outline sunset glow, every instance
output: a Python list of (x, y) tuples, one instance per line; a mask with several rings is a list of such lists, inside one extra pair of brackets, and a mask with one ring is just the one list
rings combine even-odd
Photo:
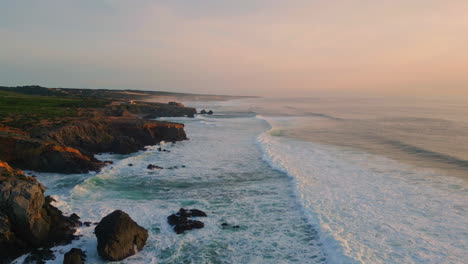
[(229, 1), (202, 0), (198, 1), (114, 1), (106, 0), (84, 1), (1, 1), (0, 6), (0, 34), (3, 38), (0, 53), (0, 77), (6, 85), (38, 84), (55, 87), (123, 88), (231, 94), (270, 95), (313, 94), (317, 92), (354, 92), (404, 95), (433, 94), (455, 95), (468, 94), (468, 2), (463, 0), (444, 1), (424, 0), (371, 1), (367, 0), (323, 1), (273, 1), (269, 0)]

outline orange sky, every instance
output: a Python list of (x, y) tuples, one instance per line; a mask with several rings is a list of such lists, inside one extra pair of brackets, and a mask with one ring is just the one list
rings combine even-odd
[(230, 94), (275, 95), (312, 95), (318, 92), (411, 95), (468, 95), (468, 1), (411, 0), (375, 1), (367, 0), (289, 1), (269, 0), (231, 1), (206, 0), (192, 1), (184, 0), (162, 1), (135, 0), (32, 1), (8, 1), (0, 3), (0, 34), (3, 38), (0, 53), (0, 85), (37, 84), (56, 87), (123, 88)]

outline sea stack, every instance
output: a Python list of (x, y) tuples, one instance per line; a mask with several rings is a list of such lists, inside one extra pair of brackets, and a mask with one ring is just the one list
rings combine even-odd
[(116, 210), (102, 219), (96, 227), (95, 232), (98, 242), (97, 249), (100, 256), (105, 259), (111, 261), (119, 261), (136, 254), (138, 251), (142, 250), (146, 243), (148, 236), (148, 231), (144, 228), (140, 226), (129, 217), (131, 216), (120, 210)]

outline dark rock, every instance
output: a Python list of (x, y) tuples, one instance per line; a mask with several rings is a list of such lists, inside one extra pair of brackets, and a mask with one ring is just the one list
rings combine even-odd
[(238, 225), (234, 225), (233, 228), (237, 228), (236, 229), (241, 227)]
[(64, 259), (63, 263), (66, 264), (81, 264), (85, 263), (86, 258), (86, 254), (80, 249), (76, 248), (72, 248), (71, 250), (64, 255)]
[(70, 215), (70, 219), (74, 221), (79, 221), (80, 218), (77, 214), (73, 213)]
[(223, 223), (220, 225), (224, 227), (228, 226), (228, 223)]
[(0, 263), (4, 263), (32, 250), (39, 247), (47, 248), (59, 244), (64, 244), (68, 243), (76, 237), (74, 235), (75, 227), (82, 225), (76, 218), (78, 216), (70, 217), (64, 216), (61, 211), (50, 204), (54, 200), (49, 197), (44, 197), (45, 188), (33, 178), (27, 177), (20, 171), (14, 170), (5, 162), (0, 162)]
[(187, 217), (183, 217), (173, 214), (168, 217), (168, 220), (169, 224), (175, 226), (173, 227), (174, 231), (178, 234), (181, 234), (188, 230), (204, 228), (204, 223), (200, 221), (188, 219)]
[(87, 227), (91, 226), (92, 223), (90, 222), (84, 222), (83, 224)]
[(43, 207), (43, 213), (45, 213), (44, 217), (51, 223), (50, 228), (49, 240), (55, 241), (55, 244), (65, 244), (76, 238), (74, 234), (76, 227), (82, 226), (82, 223), (76, 218), (80, 219), (75, 213), (75, 217), (68, 217), (64, 216), (62, 212), (58, 209), (50, 204), (51, 198), (47, 195), (46, 201)]
[(200, 111), (200, 114), (207, 114), (206, 110), (204, 109)]
[(55, 258), (54, 252), (52, 250), (48, 249), (35, 249), (27, 256), (23, 263), (24, 264), (45, 264), (47, 260), (54, 260)]
[(176, 106), (183, 107), (185, 106), (181, 103), (175, 102), (168, 102), (168, 105)]
[(186, 168), (186, 166), (184, 165), (180, 166), (183, 168)]
[(131, 163), (129, 163), (128, 166), (133, 166), (133, 164)]
[(136, 248), (139, 252), (144, 246), (148, 237), (148, 231), (132, 220), (128, 214), (120, 210), (117, 210), (102, 219), (96, 227), (95, 232), (98, 242), (98, 254), (106, 260), (115, 261), (122, 260), (137, 253)]
[(158, 147), (158, 151), (160, 151), (161, 153), (162, 149), (161, 147), (160, 147)]
[(199, 229), (204, 227), (204, 223), (200, 221), (189, 219), (189, 217), (206, 217), (207, 215), (203, 211), (196, 209), (187, 210), (183, 208), (181, 208), (178, 213), (170, 215), (168, 218), (168, 223), (173, 226), (174, 231), (178, 234), (184, 233), (185, 231), (195, 229)]
[(213, 115), (213, 111), (211, 110), (210, 110), (206, 113), (209, 115)]
[(150, 164), (147, 166), (147, 169), (152, 170), (158, 169), (162, 169), (164, 168), (156, 165)]
[(180, 216), (187, 217), (207, 217), (207, 214), (204, 212), (200, 210), (196, 209), (192, 209), (188, 210), (183, 208), (181, 208), (178, 213)]

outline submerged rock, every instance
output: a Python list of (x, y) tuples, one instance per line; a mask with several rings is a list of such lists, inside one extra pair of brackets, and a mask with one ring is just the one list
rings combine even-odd
[(123, 260), (124, 259), (135, 254), (145, 246), (148, 236), (148, 231), (144, 228), (140, 226), (130, 218), (130, 216), (121, 210), (117, 210), (102, 219), (96, 227), (95, 232), (98, 242), (97, 249), (100, 256), (106, 260), (115, 261)]
[(222, 228), (225, 229), (230, 228), (234, 229), (238, 229), (241, 227), (238, 225), (231, 225), (225, 222), (224, 221), (221, 225)]
[(49, 249), (35, 249), (27, 256), (23, 263), (24, 264), (44, 264), (49, 260), (54, 260), (55, 256), (53, 251)]
[(187, 210), (187, 209), (182, 208), (175, 214), (171, 214), (173, 215), (168, 216), (168, 223), (173, 226), (174, 231), (178, 234), (181, 234), (188, 230), (204, 228), (204, 223), (200, 221), (190, 219), (188, 218), (195, 217), (207, 217), (206, 213), (200, 210), (196, 209)]
[(152, 170), (158, 169), (162, 169), (164, 168), (156, 165), (150, 164), (147, 166), (147, 169)]
[(210, 110), (206, 113), (209, 115), (213, 115), (213, 111), (211, 110)]
[(76, 248), (72, 248), (71, 250), (64, 255), (64, 259), (63, 263), (66, 264), (81, 264), (85, 263), (86, 258), (86, 254), (80, 249)]

